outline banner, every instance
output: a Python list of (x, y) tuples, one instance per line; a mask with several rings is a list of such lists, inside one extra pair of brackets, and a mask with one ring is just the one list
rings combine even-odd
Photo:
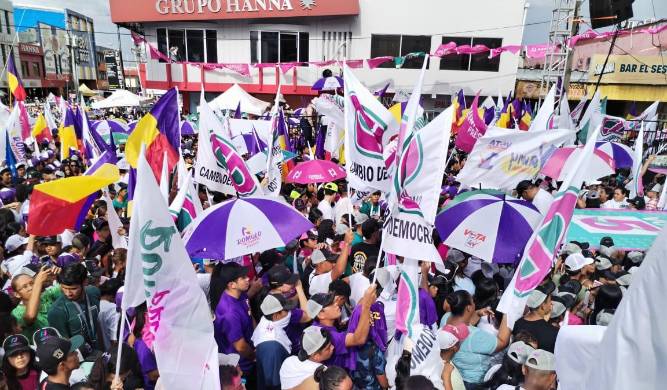
[(554, 150), (569, 138), (573, 132), (569, 130), (556, 130), (534, 131), (528, 132), (520, 130), (490, 127), (484, 136), (478, 140), (469, 156), (465, 165), (457, 177), (458, 181), (466, 186), (474, 188), (488, 188), (512, 191), (520, 181), (533, 179), (539, 172)]
[(391, 137), (397, 135), (398, 125), (391, 114), (356, 77), (349, 68), (345, 66), (344, 71), (345, 93), (345, 154), (347, 177), (350, 187), (360, 190), (366, 190), (370, 188), (383, 191), (389, 191), (389, 174), (385, 165), (383, 155), (384, 145), (388, 144)]
[(612, 236), (616, 248), (624, 250), (645, 250), (650, 248), (660, 231), (667, 223), (667, 212), (632, 211), (605, 209), (576, 209), (567, 236), (567, 242), (573, 241), (588, 242), (593, 247), (597, 247), (601, 239), (606, 236)]
[[(414, 336), (410, 338), (413, 342), (412, 355), (410, 365), (410, 375), (422, 375), (428, 378), (437, 389), (444, 389), (442, 378), (443, 363), (440, 354), (440, 349), (437, 337), (437, 332), (421, 324), (415, 326)], [(399, 339), (393, 339), (388, 346), (387, 355), (386, 374), (390, 386), (395, 385), (396, 375), (396, 363), (402, 354), (403, 346), (406, 336)]]
[(398, 211), (389, 216), (384, 223), (382, 242), (383, 248), (385, 252), (400, 256), (438, 263), (442, 265), (442, 259), (435, 247), (433, 241), (433, 225), (426, 222), (422, 216), (417, 213)]
[(199, 144), (198, 145), (197, 156), (194, 167), (194, 182), (205, 185), (210, 191), (215, 191), (231, 195), (237, 195), (232, 181), (227, 171), (223, 166), (219, 164), (213, 152), (213, 148), (210, 139), (211, 134), (223, 135), (224, 131), (220, 122), (213, 112), (207, 102), (203, 99), (200, 108), (200, 117), (198, 133)]
[(161, 381), (166, 389), (201, 389), (219, 382), (217, 346), (214, 337), (212, 317), (204, 292), (199, 288), (195, 272), (180, 236), (169, 213), (167, 205), (163, 199), (150, 167), (142, 150), (138, 156), (137, 167), (138, 180), (135, 194), (131, 228), (122, 309), (126, 310), (146, 302), (148, 318), (144, 328), (144, 342), (154, 350)]

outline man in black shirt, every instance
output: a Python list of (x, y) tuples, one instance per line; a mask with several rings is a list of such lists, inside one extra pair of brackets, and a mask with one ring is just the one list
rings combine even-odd
[(380, 228), (380, 223), (376, 220), (371, 218), (367, 220), (362, 224), (361, 228), (364, 241), (356, 244), (351, 248), (352, 264), (352, 273), (363, 272), (365, 263), (367, 259), (372, 257), (376, 258), (379, 254)]
[(36, 358), (39, 366), (48, 376), (40, 385), (39, 390), (66, 390), (70, 389), (69, 381), (72, 371), (79, 368), (79, 362), (78, 355), (76, 351), (84, 342), (83, 337), (78, 335), (69, 340), (54, 336), (47, 339), (42, 343), (38, 345), (36, 352)]
[(513, 328), (513, 336), (522, 331), (527, 332), (536, 338), (538, 342), (538, 348), (553, 353), (558, 332), (558, 329), (544, 319), (550, 317), (552, 306), (552, 302), (551, 295), (541, 286), (532, 291), (528, 297), (527, 302), (528, 311), (523, 318), (517, 320)]

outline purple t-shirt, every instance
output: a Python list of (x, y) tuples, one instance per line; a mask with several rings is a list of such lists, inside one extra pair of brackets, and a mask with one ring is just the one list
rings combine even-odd
[(428, 291), (420, 288), (419, 291), (419, 301), (420, 319), (420, 323), (427, 326), (430, 326), (438, 322), (436, 306), (434, 300), (430, 295)]
[[(387, 328), (386, 319), (384, 313), (384, 305), (380, 302), (376, 302), (371, 305), (370, 311), (371, 319), (371, 325), (369, 332), (368, 339), (373, 341), (373, 343), (379, 347), (382, 351), (386, 351), (387, 345)], [(356, 329), (358, 325), (362, 309), (361, 305), (357, 305), (352, 314), (348, 323), (348, 332), (353, 333)]]
[[(249, 312), (249, 308), (246, 295), (242, 294), (238, 300), (225, 292), (224, 291), (216, 308), (214, 326), (214, 334), (218, 347), (218, 351), (225, 354), (238, 353), (234, 347), (233, 343), (242, 338), (252, 347), (253, 322)], [(241, 356), (239, 364), (243, 372), (249, 372), (255, 363)]]
[(145, 390), (153, 390), (155, 386), (155, 382), (150, 382), (148, 375), (150, 372), (158, 369), (155, 357), (153, 353), (147, 346), (142, 339), (136, 339), (133, 346), (138, 358), (141, 368), (145, 386), (144, 387)]
[(348, 371), (356, 369), (356, 354), (352, 349), (348, 349), (345, 344), (345, 339), (348, 332), (342, 332), (335, 328), (336, 327), (322, 325), (316, 320), (313, 325), (327, 330), (330, 334), (332, 343), (334, 347), (334, 351), (332, 357), (323, 363), (324, 365), (329, 366), (333, 365), (347, 369)]
[(290, 351), (290, 354), (296, 354), (300, 350), (301, 342), (301, 338), (304, 330), (307, 324), (301, 324), (300, 322), (303, 317), (304, 312), (300, 308), (296, 308), (291, 311), (291, 316), (290, 321), (285, 330), (286, 333), (292, 344), (292, 351)]

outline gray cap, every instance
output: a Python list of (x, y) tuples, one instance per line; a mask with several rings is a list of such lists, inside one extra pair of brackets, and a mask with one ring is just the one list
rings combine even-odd
[(527, 299), (526, 304), (529, 308), (534, 309), (538, 308), (538, 307), (544, 303), (548, 296), (544, 293), (543, 292), (536, 289), (529, 294), (529, 295)]
[(499, 273), (499, 266), (495, 263), (482, 262), (481, 266), (481, 270), (483, 274), (486, 278), (492, 279), (495, 274)]
[(602, 310), (597, 314), (596, 319), (596, 324), (602, 326), (608, 326), (613, 318), (614, 314), (605, 310)]
[(555, 357), (553, 353), (544, 350), (538, 349), (532, 352), (528, 357), (525, 363), (527, 367), (543, 371), (555, 371), (556, 368), (555, 363)]
[(644, 259), (644, 253), (637, 251), (632, 251), (628, 253), (627, 252), (627, 256), (630, 261), (634, 264), (641, 264)]
[(446, 261), (454, 263), (459, 263), (465, 260), (466, 258), (464, 254), (464, 253), (459, 250), (454, 248), (450, 248), (448, 252), (446, 257)]
[(361, 225), (369, 219), (369, 217), (368, 215), (364, 213), (357, 212), (353, 214), (355, 221), (355, 226), (359, 226)]
[(290, 311), (296, 306), (296, 302), (288, 301), (281, 295), (274, 294), (270, 294), (265, 297), (260, 306), (263, 315), (267, 316), (285, 310)]
[(312, 252), (311, 257), (311, 262), (314, 266), (315, 265), (322, 263), (326, 261), (334, 261), (337, 259), (337, 255), (331, 253), (325, 250), (325, 251), (318, 249), (317, 249)]
[(521, 365), (525, 364), (527, 358), (535, 349), (531, 346), (522, 341), (516, 341), (510, 345), (507, 351), (508, 357), (515, 362)]
[(327, 341), (327, 339), (322, 332), (322, 328), (315, 326), (310, 326), (304, 330), (302, 337), (301, 344), (301, 348), (303, 353), (299, 353), (300, 357), (306, 358), (312, 355), (318, 351), (324, 346)]
[(559, 317), (565, 313), (566, 309), (565, 305), (559, 301), (553, 300), (551, 313), (549, 318), (553, 319)]
[(568, 243), (564, 244), (561, 248), (560, 254), (566, 256), (570, 255), (574, 253), (581, 253), (581, 248), (577, 245), (573, 243)]
[(218, 356), (218, 361), (220, 366), (230, 366), (234, 367), (238, 365), (240, 359), (240, 355), (238, 354), (227, 354), (219, 353)]
[(632, 281), (632, 274), (630, 273), (625, 273), (616, 277), (616, 282), (619, 286), (626, 287), (630, 286), (630, 285)]
[(340, 223), (336, 226), (336, 231), (335, 231), (337, 235), (344, 235), (349, 229), (347, 225)]
[(617, 251), (615, 247), (613, 246), (608, 247), (608, 246), (601, 245), (598, 251), (601, 254), (611, 258), (615, 256)]
[(597, 270), (600, 271), (606, 270), (611, 268), (613, 266), (612, 265), (611, 261), (607, 258), (603, 256), (599, 256), (595, 258), (595, 265)]
[(330, 293), (328, 294), (323, 293), (315, 294), (308, 300), (306, 310), (307, 313), (311, 319), (315, 319), (321, 310), (325, 307), (331, 305), (334, 301), (334, 295)]

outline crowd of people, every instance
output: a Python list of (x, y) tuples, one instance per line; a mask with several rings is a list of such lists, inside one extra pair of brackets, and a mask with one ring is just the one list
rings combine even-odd
[[(505, 389), (548, 390), (557, 388), (554, 349), (561, 326), (589, 324), (607, 326), (644, 257), (644, 252), (618, 250), (611, 235), (598, 242), (569, 242), (563, 245), (551, 274), (528, 296), (524, 316), (509, 328), (507, 316), (497, 310), (499, 299), (513, 277), (513, 266), (492, 264), (443, 244), (435, 231), (434, 241), (443, 263), (420, 262), (419, 323), (435, 332), (441, 358), (434, 377), (411, 374), (414, 341), (396, 329), (398, 283), (403, 261), (399, 256), (392, 265), (381, 251), (382, 227), (388, 208), (381, 192), (374, 192), (354, 206), (345, 181), (304, 185), (283, 184), (282, 193), (286, 200), (316, 226), (285, 246), (231, 261), (207, 259), (194, 263), (201, 286), (209, 301), (220, 358), (220, 383), (222, 390), (243, 389), (409, 390), (426, 389), (467, 390)], [(85, 173), (85, 159), (74, 151), (69, 159), (60, 160), (57, 133), (52, 143), (41, 144), (41, 152), (32, 152), (27, 163), (0, 169), (0, 237), (3, 242), (0, 269), (4, 286), (0, 296), (0, 327), (3, 351), (1, 389), (160, 389), (160, 373), (147, 328), (147, 305), (130, 309), (127, 324), (120, 323), (127, 250), (113, 245), (108, 220), (109, 207), (119, 215), (124, 226), (117, 233), (126, 238), (131, 222), (128, 218), (127, 167), (120, 164), (121, 180), (104, 191), (113, 201), (109, 204), (101, 198), (92, 204), (80, 231), (66, 231), (56, 236), (38, 237), (26, 233), (26, 223), (41, 216), (28, 214), (33, 185)], [(657, 210), (664, 177), (645, 171), (646, 195), (627, 200), (627, 172), (621, 171), (581, 190), (578, 208), (625, 208)], [(550, 205), (556, 188), (555, 180), (547, 179), (520, 182), (513, 194), (533, 203), (543, 214)], [(464, 153), (456, 153), (448, 163), (439, 204), (441, 209), (462, 190), (454, 178), (466, 162)], [(192, 168), (198, 145), (196, 137), (184, 137), (182, 148), (187, 168)], [(204, 208), (225, 201), (230, 196), (198, 188)], [(401, 339), (402, 353), (388, 375), (389, 344)], [(118, 343), (125, 343), (116, 377)]]

